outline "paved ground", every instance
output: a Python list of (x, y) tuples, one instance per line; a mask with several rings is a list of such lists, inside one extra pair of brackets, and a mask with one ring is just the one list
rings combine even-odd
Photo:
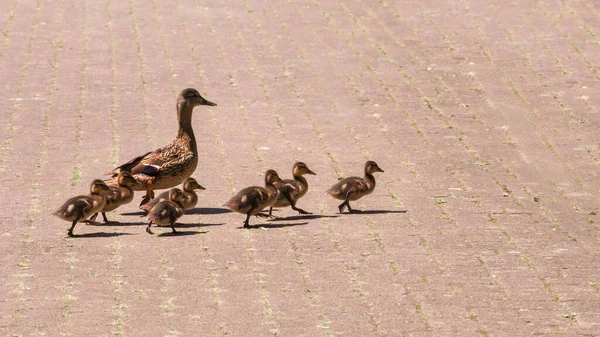
[[(599, 176), (600, 8), (595, 1), (365, 1), (206, 1), (61, 1), (5, 0), (0, 15), (0, 90), (1, 252), (0, 336), (9, 336), (508, 336), (600, 336), (600, 243)], [(184, 87), (194, 87), (219, 106), (197, 108), (193, 117), (202, 159), (194, 176), (208, 189), (200, 195), (199, 208), (181, 218), (181, 235), (146, 235), (134, 202), (109, 215), (121, 224), (76, 227), (77, 239), (66, 238), (68, 224), (49, 215), (68, 197), (86, 192), (90, 181), (132, 157), (168, 143), (175, 136), (175, 96)], [(220, 206), (241, 187), (263, 183), (263, 171), (272, 167), (288, 178), (294, 161), (303, 160), (319, 175), (308, 177), (312, 189), (298, 205), (317, 214), (303, 219), (287, 208), (277, 214), (289, 218), (274, 222), (252, 218), (255, 229), (239, 229), (244, 216), (225, 212)], [(354, 205), (368, 211), (361, 215), (336, 215), (338, 202), (322, 194), (340, 176), (359, 175), (367, 159), (376, 160), (383, 169), (375, 192)]]

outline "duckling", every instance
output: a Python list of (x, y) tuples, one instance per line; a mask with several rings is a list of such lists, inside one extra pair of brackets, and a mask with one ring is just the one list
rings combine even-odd
[(90, 195), (81, 195), (70, 198), (52, 214), (66, 221), (72, 221), (72, 225), (68, 231), (68, 237), (74, 237), (73, 230), (78, 222), (86, 222), (90, 223), (91, 221), (86, 219), (91, 215), (102, 210), (105, 204), (105, 200), (102, 194), (108, 190), (106, 183), (98, 179), (92, 181), (90, 188)]
[[(132, 201), (134, 196), (132, 186), (141, 186), (141, 183), (136, 180), (131, 173), (124, 171), (119, 173), (117, 178), (118, 186), (109, 186), (109, 191), (104, 194), (105, 204), (101, 211), (105, 223), (109, 222), (105, 213), (113, 210)], [(98, 211), (90, 217), (90, 220), (94, 221), (98, 215)]]
[(139, 206), (154, 198), (154, 190), (170, 188), (180, 184), (186, 178), (192, 175), (197, 166), (198, 160), (197, 144), (192, 126), (192, 114), (194, 107), (201, 105), (216, 106), (216, 104), (205, 99), (194, 88), (186, 88), (177, 97), (177, 113), (179, 128), (176, 138), (169, 144), (163, 147), (136, 157), (114, 169), (109, 174), (113, 176), (109, 179), (109, 185), (116, 185), (115, 177), (122, 171), (129, 171), (141, 183), (141, 187), (134, 186), (134, 190), (145, 190), (146, 194)]
[(328, 194), (337, 199), (345, 201), (337, 207), (342, 214), (344, 209), (346, 206), (350, 212), (360, 212), (359, 210), (355, 210), (350, 207), (349, 201), (354, 201), (360, 199), (360, 198), (373, 192), (376, 184), (373, 174), (375, 172), (385, 172), (373, 161), (367, 161), (364, 170), (365, 175), (364, 178), (354, 177), (345, 178), (334, 185), (327, 191)]
[[(186, 199), (184, 206), (184, 210), (193, 209), (196, 205), (198, 201), (198, 197), (194, 190), (200, 189), (201, 191), (206, 189), (198, 183), (195, 178), (189, 177), (184, 180), (183, 185), (183, 192), (187, 195), (188, 199)], [(147, 203), (139, 207), (141, 209), (147, 212), (149, 212), (158, 202), (169, 199), (169, 191), (163, 192)]]
[(296, 162), (293, 167), (293, 180), (287, 179), (277, 183), (275, 185), (279, 192), (279, 196), (276, 202), (270, 207), (269, 216), (272, 216), (272, 212), (273, 208), (278, 208), (290, 206), (292, 209), (297, 211), (301, 214), (313, 214), (302, 209), (296, 207), (296, 204), (299, 199), (305, 195), (308, 189), (308, 181), (302, 176), (305, 174), (317, 175), (309, 169), (305, 163), (301, 162)]
[(148, 216), (149, 222), (146, 229), (146, 233), (153, 234), (150, 228), (153, 223), (157, 225), (170, 225), (173, 233), (177, 233), (174, 227), (176, 220), (182, 216), (184, 212), (184, 203), (188, 198), (184, 192), (178, 188), (173, 188), (169, 190), (169, 199), (158, 202), (150, 211)]
[(246, 218), (244, 222), (244, 227), (246, 228), (250, 227), (249, 222), (250, 215), (263, 216), (267, 216), (259, 213), (262, 209), (272, 206), (277, 200), (279, 193), (274, 184), (281, 182), (281, 180), (275, 170), (267, 170), (265, 174), (265, 187), (253, 186), (245, 188), (240, 191), (226, 203), (223, 205), (238, 213), (246, 214)]

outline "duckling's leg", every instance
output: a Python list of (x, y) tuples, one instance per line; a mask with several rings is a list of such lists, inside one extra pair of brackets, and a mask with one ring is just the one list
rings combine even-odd
[(172, 223), (171, 224), (172, 233), (177, 233), (177, 231), (175, 229), (174, 225), (175, 223), (174, 222)]
[(90, 216), (89, 220), (92, 220), (90, 221), (95, 222), (96, 217), (97, 219), (98, 213), (97, 211), (96, 213), (95, 213), (91, 216)]
[(74, 229), (79, 219), (79, 217), (77, 218), (73, 221), (72, 225), (68, 231), (68, 235), (69, 237), (73, 237), (75, 236), (73, 232)]
[(152, 223), (152, 221), (150, 221), (147, 226), (146, 231), (146, 232), (150, 234), (154, 234), (151, 230), (150, 228)]
[(102, 212), (103, 219), (105, 223), (106, 223), (110, 222), (107, 217), (105, 213), (106, 212)]
[(247, 216), (244, 222), (244, 228), (250, 228), (249, 221), (250, 215), (251, 217), (252, 209), (247, 212)]
[(347, 205), (349, 207), (348, 201), (347, 200), (345, 201), (341, 204), (338, 207), (340, 215), (341, 213), (342, 215), (343, 211)]
[(296, 211), (297, 211), (301, 214), (313, 214), (310, 212), (308, 212), (302, 209), (296, 207), (294, 202), (290, 199), (288, 197), (288, 200), (290, 203), (291, 208)]

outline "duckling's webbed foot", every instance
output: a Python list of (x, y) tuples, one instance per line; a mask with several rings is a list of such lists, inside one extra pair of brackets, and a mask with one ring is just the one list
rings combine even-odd
[(151, 230), (150, 228), (152, 223), (152, 221), (150, 221), (147, 226), (146, 228), (146, 232), (149, 234), (154, 234)]
[(298, 208), (294, 205), (291, 205), (291, 208), (296, 211), (297, 211), (301, 214), (313, 214), (313, 213), (305, 211), (305, 210)]
[(175, 229), (174, 225), (175, 224), (171, 225), (172, 233), (178, 233)]

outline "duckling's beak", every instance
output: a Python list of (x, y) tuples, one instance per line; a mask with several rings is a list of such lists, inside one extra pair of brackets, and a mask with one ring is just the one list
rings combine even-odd
[(309, 169), (308, 169), (307, 173), (306, 171), (307, 174), (316, 175), (316, 173)]
[(205, 190), (207, 189), (199, 184), (195, 184), (195, 189)]
[(213, 106), (217, 106), (217, 104), (210, 101), (204, 99), (203, 103), (201, 105)]
[(377, 171), (375, 172), (382, 172), (383, 174), (384, 170), (380, 169), (382, 168), (377, 167)]

